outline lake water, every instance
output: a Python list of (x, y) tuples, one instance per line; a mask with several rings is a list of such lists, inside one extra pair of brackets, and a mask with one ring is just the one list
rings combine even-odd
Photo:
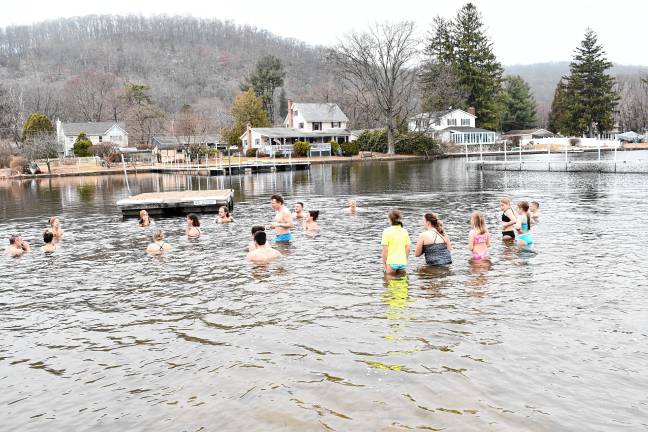
[[(635, 174), (482, 172), (466, 170), (462, 159), (431, 162), (373, 162), (351, 165), (316, 165), (308, 172), (258, 174), (234, 177), (236, 223), (218, 227), (212, 215), (203, 217), (203, 235), (197, 242), (185, 239), (183, 219), (157, 220), (174, 249), (165, 257), (153, 258), (143, 254), (152, 231), (138, 228), (135, 220), (122, 221), (114, 202), (128, 195), (120, 175), (0, 183), (0, 239), (19, 231), (34, 250), (21, 258), (0, 257), (0, 415), (1, 431), (78, 431), (153, 430), (157, 431), (278, 430), (394, 431), (399, 430), (504, 431), (635, 431), (648, 428), (648, 287), (646, 266), (648, 177)], [(381, 274), (380, 237), (389, 207), (400, 207), (413, 242), (420, 232), (423, 212), (438, 211), (454, 244), (453, 264), (447, 271), (427, 272), (420, 259), (411, 258), (407, 277), (388, 281)], [(284, 194), (290, 207), (299, 199), (310, 209), (319, 209), (322, 233), (313, 239), (298, 231), (280, 261), (266, 268), (252, 268), (243, 260), (251, 226), (273, 218), (268, 196), (275, 191)], [(534, 230), (536, 253), (520, 252), (499, 242), (499, 196), (541, 201), (542, 218)], [(466, 245), (469, 213), (476, 208), (486, 212), (493, 238), (491, 269), (471, 267)], [(223, 187), (226, 179), (165, 175), (130, 176), (132, 192)], [(59, 214), (65, 233), (60, 252), (45, 257), (36, 247), (49, 215)], [(357, 199), (362, 213), (348, 217), (343, 210), (349, 197)]]

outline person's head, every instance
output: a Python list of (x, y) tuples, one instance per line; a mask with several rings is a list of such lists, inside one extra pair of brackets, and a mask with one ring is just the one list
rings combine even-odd
[(388, 219), (390, 224), (393, 225), (398, 225), (402, 226), (403, 225), (401, 219), (401, 213), (399, 210), (395, 209), (391, 209), (388, 213)]
[(54, 237), (53, 233), (49, 230), (46, 230), (43, 234), (43, 242), (47, 244), (52, 243)]
[(254, 238), (254, 236), (255, 234), (260, 231), (265, 231), (265, 227), (261, 226), (253, 226), (251, 230), (251, 233)]
[(267, 239), (267, 235), (265, 231), (259, 231), (254, 234), (254, 241), (258, 246), (262, 246), (266, 244)]
[(149, 221), (149, 216), (147, 211), (145, 210), (141, 210), (139, 213), (139, 221), (140, 225), (142, 225)]
[(229, 213), (229, 209), (225, 206), (221, 206), (218, 211), (219, 217), (224, 218), (229, 218), (230, 214)]
[(303, 208), (304, 208), (303, 202), (297, 202), (295, 205), (295, 212), (298, 213), (298, 214), (303, 212)]
[(152, 236), (154, 242), (160, 241), (164, 240), (165, 237), (163, 231), (159, 229), (158, 229), (156, 230), (155, 230)]
[(483, 213), (479, 211), (474, 211), (471, 216), (470, 222), (472, 227), (480, 234), (483, 234), (487, 232), (486, 224), (485, 221), (485, 217)]
[(195, 214), (191, 213), (187, 215), (187, 220), (188, 224), (194, 227), (200, 227), (200, 222), (198, 216)]
[(527, 213), (529, 210), (529, 203), (526, 201), (519, 201), (517, 204), (518, 209), (520, 212)]
[(439, 234), (443, 235), (444, 233), (443, 224), (436, 213), (426, 213), (424, 216), (424, 225), (426, 229), (434, 228)]
[(510, 198), (506, 197), (504, 197), (500, 199), (500, 207), (502, 211), (505, 211), (509, 209), (511, 205), (511, 201)]
[(311, 221), (317, 221), (319, 215), (319, 211), (317, 210), (309, 210), (308, 213), (308, 220)]
[(9, 238), (9, 244), (12, 245), (19, 245), (20, 243), (20, 236), (16, 235), (11, 235)]
[(48, 220), (48, 224), (53, 227), (60, 224), (60, 223), (57, 217), (55, 216), (51, 216)]
[(354, 209), (357, 207), (357, 203), (356, 200), (352, 199), (350, 199), (349, 202), (349, 207), (350, 209)]
[(531, 201), (529, 205), (529, 207), (532, 212), (536, 212), (539, 208), (540, 206), (539, 202), (535, 201)]
[(275, 194), (271, 196), (271, 204), (272, 208), (276, 210), (280, 209), (283, 205), (284, 201), (283, 197), (279, 194)]

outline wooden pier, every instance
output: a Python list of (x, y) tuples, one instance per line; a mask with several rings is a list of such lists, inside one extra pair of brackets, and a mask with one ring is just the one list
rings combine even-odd
[(217, 213), (220, 206), (225, 206), (232, 210), (234, 206), (233, 197), (234, 193), (230, 190), (204, 190), (200, 191), (184, 191), (162, 192), (144, 193), (129, 197), (118, 201), (117, 205), (121, 210), (123, 218), (138, 217), (140, 210), (145, 210), (152, 216), (171, 216), (184, 215), (190, 213)]
[(215, 165), (209, 165), (194, 163), (166, 163), (152, 167), (150, 172), (181, 174), (209, 176), (220, 176), (253, 173), (265, 173), (283, 171), (291, 171), (306, 170), (310, 169), (310, 161), (299, 161), (293, 160), (279, 161), (271, 160), (264, 160), (234, 163), (230, 165), (222, 163)]

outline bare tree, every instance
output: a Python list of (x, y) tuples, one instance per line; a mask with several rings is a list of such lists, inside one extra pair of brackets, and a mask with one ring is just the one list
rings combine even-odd
[(94, 121), (99, 122), (109, 117), (109, 101), (112, 93), (115, 89), (116, 79), (115, 75), (93, 70), (89, 70), (71, 78), (65, 83), (64, 92), (67, 104), (71, 112), (71, 117), (84, 121)]
[(34, 161), (38, 159), (45, 159), (48, 168), (48, 172), (51, 174), (50, 160), (59, 157), (63, 150), (55, 134), (49, 133), (38, 133), (31, 136), (21, 144), (21, 152), (31, 161)]
[(394, 24), (385, 23), (372, 25), (366, 33), (350, 33), (335, 49), (332, 58), (336, 63), (339, 76), (348, 83), (351, 90), (366, 107), (375, 106), (380, 115), (382, 124), (387, 130), (388, 154), (395, 154), (395, 131), (405, 123), (412, 109), (412, 102), (416, 81), (416, 69), (414, 62), (418, 53), (418, 43), (414, 35), (414, 22), (405, 21)]
[(154, 135), (164, 130), (164, 121), (165, 115), (163, 111), (153, 104), (144, 103), (142, 104), (136, 104), (129, 107), (126, 112), (126, 120), (128, 125), (129, 135), (135, 138), (135, 144), (149, 145)]

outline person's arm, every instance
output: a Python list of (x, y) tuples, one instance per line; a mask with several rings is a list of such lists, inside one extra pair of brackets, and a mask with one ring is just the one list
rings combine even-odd
[(474, 248), (474, 234), (472, 230), (470, 231), (468, 242), (469, 250), (472, 252)]
[(420, 234), (417, 240), (417, 242), (415, 248), (415, 256), (418, 257), (422, 255), (423, 251), (423, 245), (424, 241), (423, 238), (423, 234)]
[(408, 257), (410, 253), (410, 244), (407, 244), (405, 248), (406, 253), (406, 257)]
[(503, 230), (507, 230), (508, 231), (509, 229), (514, 227), (517, 221), (517, 218), (514, 211), (513, 211), (509, 207), (504, 214), (510, 218), (509, 222), (504, 222), (502, 226), (503, 226)]
[(382, 248), (382, 261), (384, 266), (386, 266), (387, 265), (386, 260), (387, 262), (388, 251), (388, 247), (387, 245), (383, 245)]
[(21, 246), (24, 252), (29, 252), (30, 250), (30, 249), (29, 245), (25, 242), (21, 240)]
[(488, 233), (487, 238), (487, 247), (490, 247), (491, 245), (491, 237), (490, 233)]

